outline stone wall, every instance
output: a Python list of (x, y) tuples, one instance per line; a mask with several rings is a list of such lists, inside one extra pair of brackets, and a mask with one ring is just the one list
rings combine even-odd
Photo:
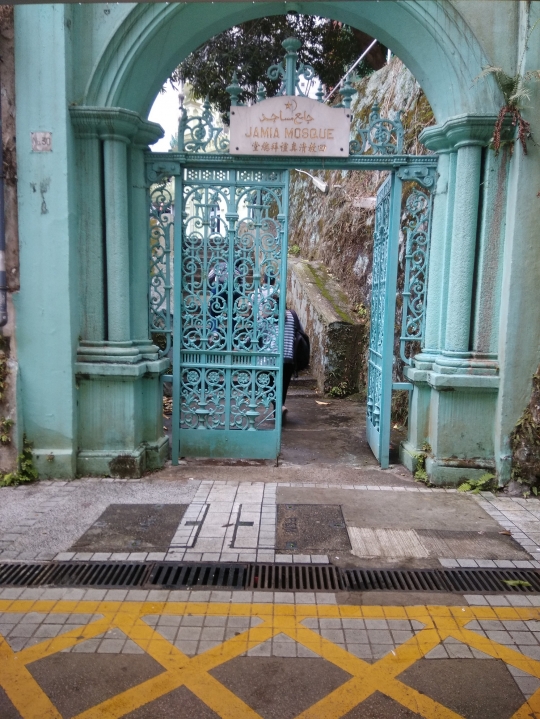
[(15, 316), (14, 295), (19, 289), (18, 213), (17, 209), (17, 173), (15, 149), (15, 76), (13, 6), (1, 5), (0, 10), (0, 100), (2, 117), (4, 190), (6, 247), (6, 263), (8, 290), (7, 306), (8, 312), (8, 324), (0, 330), (0, 438), (0, 475), (15, 470), (18, 451), (22, 444), (22, 428), (17, 420), (17, 385), (18, 373), (17, 350), (15, 340)]
[(310, 369), (317, 382), (319, 392), (343, 396), (357, 392), (366, 383), (362, 373), (362, 348), (366, 341), (366, 328), (360, 319), (354, 316), (347, 297), (337, 282), (327, 271), (321, 263), (304, 261), (289, 257), (288, 263), (287, 296), (288, 306), (296, 311), (303, 326), (310, 339), (311, 348)]
[[(323, 195), (306, 175), (292, 171), (291, 176), (289, 230), (289, 248), (300, 257), (307, 260), (322, 263), (340, 284), (346, 296), (353, 315), (368, 324), (370, 305), (375, 196), (379, 186), (387, 174), (379, 171), (368, 172), (317, 171), (313, 172), (329, 185), (328, 195)], [(402, 121), (405, 130), (404, 153), (426, 154), (427, 150), (417, 141), (420, 130), (434, 122), (433, 112), (422, 90), (410, 72), (398, 58), (394, 58), (384, 68), (363, 79), (356, 85), (358, 93), (352, 104), (354, 122), (366, 123), (373, 104), (380, 103), (381, 116), (392, 118), (398, 110), (403, 110)], [(400, 257), (398, 285), (396, 328), (401, 326), (401, 291), (403, 284), (404, 258), (404, 236), (400, 240)], [(399, 329), (397, 329), (394, 373), (395, 379), (402, 379), (402, 364), (399, 358)], [(367, 378), (367, 354), (362, 346), (361, 351), (359, 377)], [(408, 195), (411, 183), (404, 183), (403, 206)]]

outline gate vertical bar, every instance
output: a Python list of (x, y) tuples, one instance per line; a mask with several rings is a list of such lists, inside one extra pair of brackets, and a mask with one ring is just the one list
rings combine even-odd
[(377, 195), (377, 203), (373, 266), (373, 281), (372, 290), (367, 412), (367, 439), (374, 454), (383, 469), (389, 466), (390, 433), (391, 427), (392, 376), (394, 353), (394, 339), (399, 241), (401, 197), (402, 183), (394, 170), (381, 186)]
[(277, 457), (281, 450), (282, 411), (281, 413), (283, 380), (285, 314), (286, 310), (287, 275), (288, 231), (289, 184), (290, 178), (290, 170), (284, 170), (282, 175), (283, 185), (281, 213), (278, 214), (277, 218), (281, 226), (281, 259), (280, 276), (281, 286), (280, 290), (279, 325), (278, 333), (279, 343), (278, 348), (280, 357), (282, 358), (277, 374), (276, 389), (276, 399), (275, 426), (278, 433), (278, 444)]
[(181, 400), (181, 371), (180, 367), (182, 328), (182, 259), (184, 224), (183, 168), (181, 166), (179, 174), (175, 176), (175, 220), (174, 224), (173, 267), (174, 286), (173, 293), (174, 299), (173, 306), (175, 310), (173, 316), (173, 408), (172, 417), (172, 440), (171, 457), (173, 465), (177, 465), (179, 457), (179, 443)]

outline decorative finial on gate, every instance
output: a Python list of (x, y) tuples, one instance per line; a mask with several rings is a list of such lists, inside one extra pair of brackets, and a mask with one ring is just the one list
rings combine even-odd
[(349, 109), (351, 105), (352, 97), (357, 93), (356, 89), (352, 85), (348, 75), (343, 86), (339, 91), (343, 98), (342, 105), (347, 109)]
[(264, 85), (261, 83), (258, 84), (257, 93), (257, 102), (260, 102), (267, 98), (267, 94), (266, 89)]
[(226, 89), (226, 92), (230, 95), (231, 99), (231, 106), (238, 106), (239, 102), (238, 100), (241, 93), (242, 89), (238, 83), (237, 73), (235, 71), (232, 76), (231, 83)]
[(282, 45), (286, 51), (284, 62), (279, 63), (268, 68), (266, 75), (272, 80), (281, 80), (281, 85), (277, 94), (292, 96), (297, 95), (306, 96), (300, 86), (300, 78), (302, 77), (307, 81), (311, 80), (315, 75), (315, 69), (298, 61), (298, 51), (302, 46), (301, 41), (293, 37), (284, 39)]

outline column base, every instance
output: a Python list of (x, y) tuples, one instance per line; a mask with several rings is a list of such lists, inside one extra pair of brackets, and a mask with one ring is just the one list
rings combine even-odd
[(81, 450), (77, 456), (77, 476), (108, 476), (116, 478), (139, 478), (147, 471), (162, 468), (169, 456), (169, 439), (165, 436), (153, 444), (145, 444), (132, 451), (119, 452), (115, 451)]
[(66, 449), (50, 448), (33, 448), (32, 453), (35, 467), (38, 472), (39, 479), (70, 479), (74, 477), (74, 473), (76, 461), (74, 450), (70, 448)]
[(466, 479), (479, 479), (483, 474), (489, 473), (495, 474), (495, 462), (491, 460), (452, 460), (436, 459), (427, 455), (425, 465), (427, 474), (431, 483), (439, 486), (456, 487), (463, 483)]
[(142, 340), (140, 341), (112, 342), (93, 342), (81, 341), (77, 350), (77, 362), (89, 362), (112, 363), (135, 364), (145, 360), (157, 360), (159, 356), (159, 349), (149, 340)]
[[(499, 381), (494, 360), (483, 358), (467, 365), (464, 358), (443, 358), (439, 356), (430, 371), (416, 366), (405, 370), (406, 377), (413, 383), (408, 439), (400, 444), (400, 461), (412, 472), (416, 472), (419, 453), (425, 455), (425, 469), (430, 482), (437, 485), (456, 486), (465, 480), (478, 478), (487, 472), (495, 473), (494, 444), (494, 422)], [(438, 370), (447, 359), (449, 372)], [(481, 364), (487, 372), (478, 374)]]
[(162, 466), (168, 455), (168, 439), (163, 433), (162, 392), (160, 376), (169, 368), (170, 362), (165, 358), (134, 363), (104, 362), (78, 362), (76, 366), (79, 401), (79, 430), (77, 464), (77, 473), (84, 475), (123, 477), (139, 477), (144, 471)]
[(399, 450), (399, 455), (400, 463), (413, 474), (416, 472), (418, 465), (418, 449), (412, 443), (407, 440), (400, 443)]

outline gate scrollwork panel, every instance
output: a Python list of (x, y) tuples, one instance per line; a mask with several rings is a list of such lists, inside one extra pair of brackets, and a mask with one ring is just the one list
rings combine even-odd
[(401, 181), (393, 171), (378, 189), (376, 207), (373, 258), (370, 337), (368, 355), (367, 422), (367, 437), (371, 448), (383, 468), (387, 467), (389, 463), (390, 429), (391, 425), (390, 411), (392, 388), (392, 374), (397, 271), (399, 243), (399, 232)]
[(280, 421), (280, 398), (285, 282), (286, 234), (287, 171), (234, 170), (189, 168), (184, 170), (182, 195), (183, 203), (180, 257), (180, 284), (175, 293), (179, 317), (180, 341), (178, 371), (174, 368), (173, 398), (177, 393), (179, 403), (178, 426), (173, 426), (173, 451), (178, 446), (180, 455), (275, 457), (279, 451)]
[(158, 346), (161, 357), (168, 354), (171, 348), (172, 328), (172, 273), (174, 214), (174, 206), (171, 181), (166, 179), (159, 184), (151, 187), (150, 194), (150, 247), (149, 324), (150, 334)]

